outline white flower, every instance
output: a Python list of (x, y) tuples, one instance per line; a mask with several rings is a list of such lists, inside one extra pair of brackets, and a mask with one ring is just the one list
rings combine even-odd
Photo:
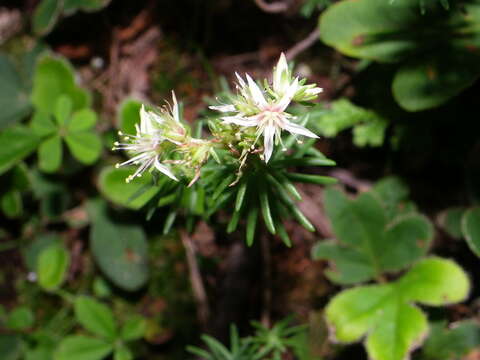
[(293, 100), (298, 101), (309, 101), (315, 99), (319, 93), (320, 93), (324, 90), (318, 87), (314, 84), (303, 85), (305, 79), (299, 81), (298, 78), (292, 79), (292, 75), (285, 56), (282, 52), (277, 64), (274, 69), (272, 79), (272, 85), (273, 91), (278, 98), (284, 96), (287, 91), (296, 79), (299, 83), (295, 92), (292, 97)]
[(119, 135), (124, 136), (125, 143), (115, 142), (113, 150), (124, 150), (133, 155), (133, 157), (126, 161), (116, 165), (117, 168), (123, 166), (133, 164), (138, 165), (137, 170), (125, 180), (128, 182), (137, 177), (139, 177), (146, 171), (154, 168), (174, 180), (179, 181), (167, 166), (160, 162), (161, 150), (161, 146), (163, 142), (168, 141), (176, 143), (176, 140), (166, 137), (166, 129), (170, 128), (172, 124), (170, 124), (171, 120), (179, 124), (180, 128), (183, 129), (179, 121), (178, 103), (173, 95), (174, 106), (169, 113), (162, 113), (162, 116), (148, 110), (142, 105), (140, 112), (140, 126), (136, 123), (136, 135), (125, 135), (119, 131)]
[[(318, 138), (318, 136), (302, 126), (289, 121), (295, 117), (285, 111), (299, 87), (298, 79), (296, 79), (285, 88), (285, 92), (283, 96), (277, 100), (266, 99), (264, 93), (252, 79), (248, 74), (246, 74), (247, 84), (242, 78), (237, 75), (239, 82), (239, 89), (242, 96), (255, 106), (255, 110), (254, 114), (247, 114), (234, 108), (237, 114), (223, 117), (222, 120), (226, 123), (231, 123), (246, 127), (257, 127), (257, 140), (261, 134), (264, 139), (264, 161), (268, 162), (273, 152), (274, 144), (281, 142), (281, 131), (285, 130), (291, 133), (314, 138)], [(221, 107), (221, 110), (234, 112), (232, 107)]]

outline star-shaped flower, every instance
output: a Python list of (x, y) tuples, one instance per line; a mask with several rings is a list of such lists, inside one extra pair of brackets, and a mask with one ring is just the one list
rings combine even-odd
[[(319, 138), (314, 133), (302, 126), (290, 121), (296, 118), (285, 111), (295, 96), (314, 97), (322, 90), (310, 85), (301, 85), (298, 78), (291, 80), (291, 76), (283, 53), (273, 73), (273, 90), (268, 92), (269, 89), (262, 90), (248, 74), (246, 74), (246, 81), (237, 74), (239, 95), (232, 104), (210, 107), (213, 109), (222, 112), (237, 114), (222, 117), (223, 122), (237, 125), (245, 127), (257, 127), (257, 140), (262, 134), (264, 139), (264, 151), (263, 155), (265, 162), (268, 162), (273, 152), (274, 144), (281, 143), (281, 131), (285, 130), (293, 134), (301, 135), (313, 138)], [(273, 96), (268, 95), (273, 92)]]
[(115, 142), (113, 150), (126, 150), (132, 157), (128, 160), (115, 166), (118, 167), (133, 164), (138, 165), (137, 170), (125, 180), (128, 182), (137, 176), (139, 177), (146, 171), (152, 169), (156, 169), (174, 180), (179, 181), (169, 168), (160, 161), (166, 142), (179, 145), (186, 132), (183, 126), (180, 122), (178, 103), (173, 93), (173, 107), (168, 108), (164, 108), (160, 114), (151, 111), (147, 111), (142, 104), (140, 112), (140, 125), (135, 124), (136, 131), (136, 135), (125, 135), (119, 131), (125, 142)]

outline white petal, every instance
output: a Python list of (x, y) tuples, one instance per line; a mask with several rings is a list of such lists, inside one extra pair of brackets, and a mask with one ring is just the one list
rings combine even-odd
[(247, 118), (236, 116), (228, 116), (222, 118), (223, 122), (229, 124), (234, 124), (247, 127), (257, 126), (258, 124), (258, 120), (256, 116), (249, 117)]
[(313, 96), (323, 92), (323, 90), (322, 88), (314, 87), (315, 88), (308, 89), (305, 91), (305, 95), (306, 94), (310, 96)]
[(285, 56), (283, 52), (282, 53), (275, 68), (275, 70), (273, 76), (273, 87), (274, 91), (278, 92), (282, 92), (282, 76), (285, 71), (288, 76), (289, 67), (288, 69), (288, 64)]
[(178, 181), (178, 180), (170, 170), (169, 168), (162, 164), (158, 161), (158, 158), (156, 158), (154, 164), (155, 168), (167, 176), (176, 181)]
[(275, 107), (277, 111), (283, 112), (281, 111), (283, 111), (287, 108), (298, 89), (298, 78), (295, 78), (295, 79), (292, 84), (288, 87), (283, 97), (277, 102)]
[(142, 104), (140, 111), (140, 132), (143, 133), (148, 133), (151, 123), (150, 120), (150, 116), (148, 112), (146, 110), (144, 105)]
[(291, 122), (287, 120), (285, 120), (285, 122), (284, 129), (290, 132), (291, 133), (297, 134), (313, 138), (319, 138), (318, 136), (309, 130), (302, 126)]
[(240, 75), (236, 72), (235, 71), (235, 75), (238, 81), (240, 86), (243, 87), (247, 86), (246, 85), (244, 81)]
[(273, 126), (266, 126), (263, 133), (264, 139), (264, 159), (266, 163), (268, 162), (273, 152), (274, 143), (275, 127)]
[(221, 112), (235, 112), (236, 110), (235, 106), (230, 104), (229, 105), (211, 106), (208, 107), (212, 110), (213, 110)]
[(176, 97), (174, 91), (172, 91), (173, 106), (172, 113), (174, 114), (172, 114), (176, 122), (180, 122), (180, 115), (179, 108)]
[(260, 108), (264, 108), (268, 106), (267, 102), (266, 101), (262, 92), (258, 86), (248, 74), (246, 74), (246, 77), (248, 82), (250, 93), (251, 94), (253, 98), (252, 99), (256, 105), (257, 104)]

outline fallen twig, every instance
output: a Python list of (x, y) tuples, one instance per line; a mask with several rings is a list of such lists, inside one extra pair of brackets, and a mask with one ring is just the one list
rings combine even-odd
[(296, 44), (288, 50), (286, 51), (285, 55), (287, 59), (289, 61), (293, 59), (301, 53), (313, 45), (319, 38), (319, 29), (316, 27), (307, 37)]
[(264, 11), (270, 13), (279, 13), (287, 11), (289, 7), (289, 4), (285, 1), (279, 1), (272, 3), (267, 3), (266, 1), (262, 0), (255, 0), (256, 5)]
[(197, 304), (197, 310), (198, 320), (205, 329), (209, 316), (210, 312), (208, 303), (208, 299), (206, 293), (201, 276), (197, 260), (196, 261), (195, 250), (193, 244), (189, 236), (185, 230), (180, 230), (180, 236), (185, 249), (188, 266), (189, 268), (190, 280), (194, 297)]

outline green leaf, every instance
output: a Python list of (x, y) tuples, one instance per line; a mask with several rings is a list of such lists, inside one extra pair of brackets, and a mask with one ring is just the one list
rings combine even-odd
[(116, 222), (109, 217), (104, 204), (99, 204), (96, 215), (92, 217), (93, 224), (90, 234), (90, 244), (95, 260), (105, 274), (114, 284), (127, 291), (135, 291), (142, 287), (146, 282), (148, 278), (147, 253), (148, 249), (146, 239), (141, 227), (134, 225)]
[[(404, 64), (394, 76), (392, 87), (394, 98), (403, 108), (409, 111), (420, 111), (441, 105), (474, 83), (480, 75), (478, 64), (480, 57), (477, 53), (471, 52), (468, 48), (455, 46), (437, 50), (439, 53), (426, 58), (417, 58)], [(437, 55), (441, 52), (442, 56)]]
[(15, 218), (19, 217), (22, 213), (23, 209), (23, 205), (20, 191), (15, 189), (5, 192), (0, 195), (0, 207), (3, 213), (9, 218)]
[(329, 112), (322, 111), (319, 116), (314, 116), (311, 122), (317, 132), (326, 137), (334, 137), (340, 132), (349, 128), (353, 128), (353, 140), (355, 145), (360, 147), (369, 146), (379, 146), (383, 144), (386, 129), (388, 125), (388, 121), (373, 111), (365, 109), (353, 104), (347, 99), (342, 99), (332, 102)]
[(0, 144), (3, 144), (0, 148), (0, 174), (2, 174), (26, 157), (35, 150), (39, 143), (39, 139), (31, 129), (21, 126), (16, 126), (4, 130), (0, 132)]
[(30, 113), (31, 109), (31, 105), (29, 99), (29, 89), (22, 76), (14, 65), (6, 55), (0, 54), (0, 107), (2, 110), (0, 113), (0, 129), (5, 127), (10, 124), (20, 120)]
[(480, 346), (480, 327), (477, 322), (468, 320), (452, 324), (451, 328), (445, 328), (445, 324), (442, 322), (437, 322), (432, 325), (429, 336), (422, 349), (422, 359), (429, 360), (456, 360), (465, 355), (470, 351)]
[(18, 360), (22, 353), (22, 339), (20, 335), (14, 335), (0, 334), (0, 352), (2, 355), (2, 360)]
[(73, 104), (73, 111), (75, 111), (89, 106), (91, 101), (90, 94), (85, 90), (79, 87), (75, 84), (74, 69), (65, 59), (48, 55), (44, 55), (38, 61), (34, 76), (32, 93), (31, 98), (33, 103), (37, 110), (48, 113), (53, 113), (56, 106), (57, 101), (60, 96), (68, 96), (71, 100)]
[(476, 65), (480, 60), (480, 53), (476, 50), (479, 45), (479, 38), (476, 29), (479, 19), (478, 3), (474, 2), (460, 6), (454, 6), (448, 13), (434, 1), (424, 5), (429, 9), (423, 14), (418, 11), (418, 0), (396, 1), (393, 5), (389, 1), (377, 0), (348, 0), (338, 2), (323, 13), (320, 22), (320, 35), (323, 41), (350, 56), (382, 62), (401, 62), (400, 67), (393, 80), (393, 94), (400, 106), (409, 111), (418, 111), (441, 105), (467, 87), (474, 83), (480, 75), (480, 69)]
[(333, 265), (326, 273), (330, 280), (344, 284), (352, 284), (369, 280), (386, 272), (398, 271), (406, 267), (424, 255), (427, 251), (433, 237), (433, 229), (427, 218), (419, 214), (413, 213), (401, 214), (389, 220), (382, 204), (373, 193), (363, 193), (353, 200), (348, 199), (341, 191), (333, 189), (327, 189), (324, 194), (325, 207), (338, 241), (321, 242), (314, 247), (312, 254), (315, 259), (326, 259), (331, 261)]
[(97, 115), (93, 110), (89, 109), (82, 109), (74, 113), (70, 121), (67, 125), (67, 129), (69, 133), (85, 131), (91, 129), (96, 124), (97, 120)]
[(72, 105), (73, 107), (72, 101), (69, 97), (65, 95), (62, 95), (58, 97), (58, 98), (55, 105), (55, 109), (54, 116), (58, 126), (63, 127), (66, 125), (72, 111)]
[(49, 173), (55, 172), (59, 169), (62, 162), (63, 152), (62, 146), (62, 142), (60, 136), (54, 135), (41, 143), (38, 149), (39, 167), (42, 171)]
[(121, 330), (121, 338), (125, 341), (129, 341), (141, 339), (144, 335), (146, 330), (146, 319), (141, 316), (137, 315), (131, 317), (127, 319)]
[(110, 308), (94, 299), (86, 296), (80, 296), (75, 299), (74, 306), (75, 316), (78, 322), (85, 328), (96, 335), (104, 337), (110, 340), (114, 340), (117, 334), (117, 331), (114, 316)]
[(33, 14), (32, 25), (34, 33), (41, 35), (45, 35), (50, 32), (53, 27), (57, 21), (61, 11), (62, 6), (60, 0), (42, 0), (36, 8)]
[(84, 164), (89, 165), (93, 164), (99, 157), (101, 153), (102, 147), (101, 139), (96, 133), (86, 132), (74, 132), (66, 135), (65, 140), (69, 149), (74, 157), (79, 161)]
[(153, 185), (153, 180), (151, 174), (147, 172), (142, 175), (142, 176), (127, 184), (125, 179), (133, 173), (136, 169), (122, 167), (122, 168), (107, 167), (102, 170), (99, 177), (99, 188), (103, 195), (111, 201), (117, 204), (136, 210), (141, 208), (149, 201), (160, 191), (159, 187)]
[(116, 348), (114, 352), (114, 360), (131, 360), (134, 358), (132, 353), (131, 352), (127, 347), (123, 346), (120, 346)]
[(463, 234), (462, 233), (462, 220), (466, 210), (464, 207), (451, 207), (442, 212), (438, 218), (439, 225), (453, 238), (458, 239), (462, 238)]
[(36, 111), (33, 116), (31, 121), (30, 126), (34, 133), (40, 137), (44, 137), (55, 134), (59, 130), (56, 124), (53, 120), (50, 114), (40, 111)]
[(80, 9), (81, 10), (89, 12), (93, 11), (97, 11), (101, 9), (109, 4), (111, 0), (64, 0), (64, 13), (71, 14)]
[(7, 320), (6, 325), (9, 329), (20, 331), (25, 330), (33, 326), (35, 320), (33, 312), (30, 308), (23, 306), (14, 309), (9, 315)]
[(22, 252), (23, 258), (24, 256), (24, 261), (29, 271), (36, 271), (39, 255), (46, 249), (55, 244), (60, 246), (61, 241), (57, 234), (38, 234), (34, 239)]
[(467, 211), (463, 217), (462, 222), (462, 231), (470, 248), (476, 255), (480, 257), (480, 207), (475, 207)]
[(372, 189), (373, 193), (378, 196), (386, 212), (388, 219), (394, 219), (396, 216), (409, 213), (413, 211), (413, 205), (409, 201), (409, 189), (401, 179), (393, 176), (389, 176), (382, 179), (375, 184)]
[(127, 99), (122, 102), (119, 109), (118, 113), (119, 121), (119, 126), (121, 130), (124, 134), (136, 134), (135, 124), (140, 124), (140, 110), (142, 105), (139, 101), (131, 99)]
[(53, 244), (41, 251), (38, 260), (37, 265), (38, 283), (43, 289), (49, 291), (54, 291), (64, 282), (70, 262), (69, 253), (62, 244)]
[(113, 349), (112, 345), (99, 339), (78, 335), (73, 335), (65, 338), (61, 341), (54, 355), (54, 360), (100, 360), (105, 358), (111, 353)]
[[(406, 359), (411, 351), (422, 343), (424, 338), (428, 331), (428, 323), (426, 317), (421, 310), (411, 303), (415, 301), (429, 305), (443, 305), (464, 300), (468, 294), (470, 285), (466, 274), (458, 265), (449, 260), (434, 257), (425, 259), (413, 266), (407, 274), (395, 282), (387, 284), (363, 286), (343, 291), (334, 297), (326, 307), (326, 315), (333, 337), (340, 342), (354, 342), (366, 337), (366, 347), (370, 357), (374, 360), (401, 360)], [(449, 296), (447, 301), (443, 295), (447, 289)]]

